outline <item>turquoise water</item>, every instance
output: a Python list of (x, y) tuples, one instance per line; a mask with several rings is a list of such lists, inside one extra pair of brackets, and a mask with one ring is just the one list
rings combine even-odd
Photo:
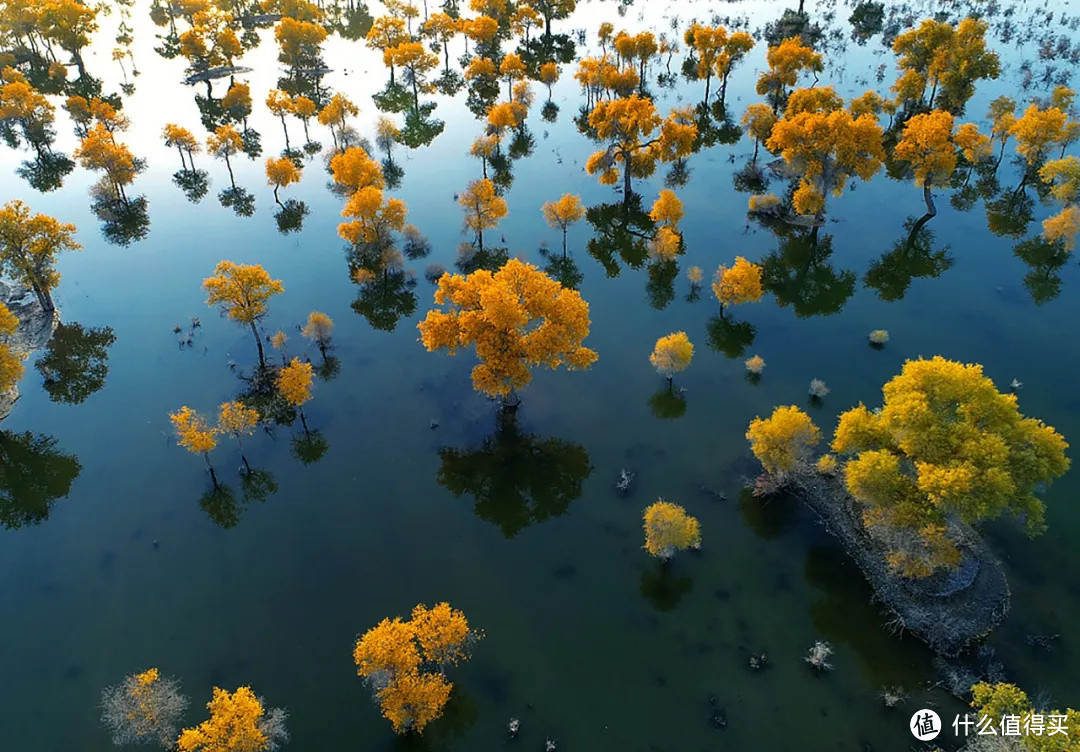
[[(853, 403), (879, 404), (881, 386), (909, 357), (937, 355), (982, 364), (1001, 389), (1021, 379), (1020, 407), (1071, 437), (1080, 436), (1080, 407), (1074, 382), (1080, 356), (1070, 325), (1080, 312), (1076, 261), (1060, 267), (1061, 294), (1038, 305), (1022, 282), (1029, 269), (1012, 251), (1018, 240), (1033, 237), (1051, 209), (1034, 201), (1032, 222), (1018, 239), (991, 233), (982, 201), (960, 212), (940, 193), (931, 248), (946, 249), (953, 263), (936, 278), (914, 278), (901, 299), (888, 301), (866, 282), (866, 273), (906, 235), (904, 221), (923, 212), (920, 191), (880, 175), (829, 202), (830, 255), (805, 270), (797, 248), (784, 256), (806, 305), (780, 305), (774, 295), (733, 312), (756, 332), (744, 354), (732, 358), (710, 347), (711, 296), (688, 302), (686, 268), (768, 258), (779, 238), (745, 219), (746, 194), (734, 191), (732, 176), (751, 156), (752, 142), (718, 145), (691, 156), (683, 199), (686, 249), (671, 294), (641, 267), (610, 276), (586, 248), (594, 229), (584, 221), (569, 232), (600, 360), (588, 373), (540, 372), (525, 392), (516, 435), (498, 434), (495, 408), (470, 388), (471, 359), (426, 353), (414, 328), (433, 301), (422, 271), (429, 261), (451, 267), (463, 235), (455, 197), (481, 170), (466, 150), (482, 129), (459, 96), (431, 95), (446, 129), (428, 147), (395, 152), (406, 173), (397, 195), (434, 249), (416, 268), (415, 309), (380, 330), (351, 308), (358, 294), (336, 229), (343, 200), (330, 191), (321, 155), (307, 161), (302, 182), (283, 191), (311, 209), (299, 233), (279, 234), (261, 159), (233, 158), (236, 182), (255, 196), (254, 216), (239, 217), (215, 199), (229, 181), (224, 165), (201, 154), (196, 161), (212, 180), (209, 195), (193, 206), (172, 182), (178, 156), (160, 142), (162, 124), (175, 121), (202, 135), (193, 89), (182, 85), (184, 61), (160, 58), (145, 4), (132, 9), (138, 79), (123, 105), (133, 124), (121, 139), (148, 164), (132, 189), (148, 199), (149, 235), (125, 247), (104, 240), (87, 194), (96, 177), (78, 167), (54, 193), (38, 194), (13, 172), (26, 155), (4, 147), (0, 200), (16, 199), (78, 226), (83, 251), (63, 257), (57, 301), (64, 322), (113, 329), (105, 386), (77, 406), (52, 401), (30, 366), (5, 431), (49, 435), (81, 470), (43, 522), (0, 532), (0, 726), (5, 750), (110, 749), (97, 707), (102, 688), (152, 664), (180, 679), (192, 703), (184, 722), (197, 723), (213, 686), (251, 685), (271, 705), (288, 709), (292, 749), (492, 749), (504, 745), (509, 718), (521, 718), (520, 748), (541, 749), (545, 737), (576, 750), (909, 749), (907, 720), (918, 707), (935, 706), (948, 719), (960, 706), (938, 688), (929, 652), (913, 639), (889, 636), (859, 574), (806, 511), (780, 501), (764, 506), (739, 491), (757, 471), (743, 436), (748, 421), (780, 404), (805, 404), (809, 379), (823, 378), (832, 391), (810, 414), (827, 432)], [(337, 378), (318, 382), (306, 419), (329, 443), (320, 462), (297, 462), (289, 441), (301, 428), (282, 426), (247, 442), (251, 465), (272, 472), (278, 491), (245, 507), (236, 525), (222, 529), (199, 504), (209, 485), (202, 461), (175, 446), (167, 414), (184, 403), (208, 414), (243, 388), (237, 374), (256, 360), (250, 332), (207, 310), (200, 284), (220, 259), (264, 265), (286, 288), (272, 303), (266, 326), (290, 333), (290, 354), (304, 352), (296, 327), (315, 308), (333, 317)], [(1080, 620), (1077, 479), (1071, 472), (1046, 493), (1049, 533), (1030, 542), (1007, 520), (985, 528), (1006, 565), (1013, 594), (1013, 614), (990, 640), (1010, 679), (1063, 705), (1080, 702), (1077, 624)], [(456, 670), (452, 704), (421, 740), (395, 739), (354, 670), (350, 651), (356, 636), (383, 618), (446, 599), (486, 633), (472, 661)], [(582, 170), (592, 146), (571, 122), (582, 99), (565, 65), (556, 124), (540, 120), (541, 86), (529, 123), (536, 149), (514, 164), (508, 217), (496, 231), (512, 254), (544, 266), (540, 247), (560, 244), (539, 213), (542, 202), (573, 191), (590, 207), (620, 198)], [(976, 121), (1000, 92), (1022, 99), (1047, 91), (1040, 82), (1046, 63), (1035, 54), (1045, 27), (1075, 39), (1070, 27), (1043, 24), (1033, 3), (1001, 3), (991, 25), (1005, 68), (999, 81), (980, 84), (967, 112)], [(614, 3), (588, 2), (555, 29), (594, 31), (607, 18), (632, 31), (730, 14), (757, 30), (782, 10), (769, 2), (638, 4), (619, 17)], [(848, 39), (847, 6), (807, 3), (812, 18), (838, 32), (824, 80), (847, 96), (891, 82), (894, 62), (877, 35), (860, 47)], [(325, 43), (326, 85), (361, 105), (355, 128), (371, 139), (377, 111), (370, 98), (387, 80), (377, 54), (335, 35)], [(682, 504), (702, 522), (703, 550), (677, 559), (666, 574), (642, 551), (641, 510), (659, 496)], [(646, 360), (657, 336), (684, 329), (696, 346), (694, 362), (678, 379), (687, 400), (683, 417), (659, 420), (649, 402), (665, 385)], [(266, 157), (284, 147), (280, 125), (260, 104), (280, 73), (271, 35), (262, 31), (263, 43), (243, 56)], [(733, 76), (727, 102), (739, 114), (751, 101), (765, 46), (760, 43)], [(85, 61), (111, 92), (123, 81), (110, 56), (114, 13)], [(473, 454), (473, 487), (496, 489), (487, 501), (451, 491), (449, 450)], [(800, 659), (817, 638), (834, 644), (833, 672), (818, 676)], [(703, 84), (680, 82), (673, 90), (654, 88), (663, 110), (700, 99)], [(223, 445), (214, 454), (220, 477), (241, 496), (236, 447)], [(940, 11), (957, 18), (965, 4), (920, 3), (897, 10), (899, 24)], [(896, 711), (884, 710), (878, 693), (901, 684), (912, 697)], [(811, 294), (829, 264), (847, 296)], [(760, 383), (748, 383), (742, 361), (753, 353), (768, 361)], [(59, 109), (57, 148), (71, 155), (77, 141)], [(201, 318), (190, 347), (179, 348), (172, 327)], [(1061, 635), (1052, 654), (1027, 645), (1028, 633)], [(649, 203), (663, 184), (663, 171), (634, 185)], [(882, 351), (866, 347), (866, 333), (888, 328), (892, 339)], [(637, 474), (628, 498), (613, 489), (622, 467)], [(1003, 190), (1015, 188), (1020, 176), (1007, 160), (999, 173)], [(712, 727), (710, 696), (727, 716), (726, 730)], [(1035, 60), (1032, 89), (1021, 91), (1024, 59)], [(771, 667), (753, 673), (747, 658), (763, 651)], [(329, 148), (330, 133), (314, 125), (312, 135)]]

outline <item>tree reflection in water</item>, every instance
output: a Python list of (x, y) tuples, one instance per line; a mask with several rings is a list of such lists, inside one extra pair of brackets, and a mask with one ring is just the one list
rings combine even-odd
[(475, 500), (474, 510), (477, 516), (498, 526), (506, 537), (511, 538), (532, 524), (565, 514), (572, 501), (580, 497), (583, 483), (594, 470), (584, 446), (554, 438), (541, 439), (521, 431), (515, 411), (499, 412), (497, 429), (494, 434), (473, 449), (441, 448), (439, 454), (442, 463), (436, 480), (456, 496), (471, 495)]
[(8, 431), (0, 431), (0, 524), (9, 529), (38, 524), (46, 520), (54, 503), (69, 494), (72, 484), (81, 471), (81, 466), (76, 456), (63, 454), (56, 447), (56, 439), (50, 436), (25, 432), (20, 434)]

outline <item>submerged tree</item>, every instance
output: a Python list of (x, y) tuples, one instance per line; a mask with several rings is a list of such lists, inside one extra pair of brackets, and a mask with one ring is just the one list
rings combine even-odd
[(794, 209), (800, 214), (814, 216), (819, 224), (823, 219), (827, 194), (840, 195), (852, 177), (857, 176), (867, 181), (880, 170), (885, 156), (882, 140), (883, 133), (875, 115), (865, 113), (856, 117), (848, 110), (843, 109), (843, 102), (829, 86), (819, 90), (800, 90), (792, 94), (790, 103), (782, 118), (773, 126), (767, 145), (771, 151), (780, 153), (789, 166), (801, 177), (793, 198)]
[(242, 137), (238, 131), (231, 125), (221, 125), (207, 138), (207, 149), (208, 153), (225, 161), (230, 177), (230, 182), (234, 192), (236, 189), (235, 179), (231, 164), (230, 157), (243, 151), (244, 145)]
[(273, 280), (261, 265), (238, 265), (230, 261), (222, 261), (215, 267), (214, 276), (204, 279), (203, 286), (208, 295), (207, 306), (219, 305), (223, 314), (237, 322), (250, 327), (257, 344), (260, 367), (265, 368), (264, 350), (258, 325), (268, 312), (267, 303), (271, 297), (284, 292), (284, 287), (280, 280)]
[(357, 670), (379, 703), (384, 717), (392, 723), (395, 733), (402, 734), (414, 731), (421, 735), (427, 725), (441, 716), (454, 685), (445, 678), (446, 670), (470, 657), (471, 647), (484, 635), (470, 627), (464, 614), (443, 601), (430, 609), (419, 603), (413, 610), (411, 620), (404, 621), (399, 617), (384, 620), (357, 639), (353, 655)]
[(597, 353), (581, 345), (589, 330), (588, 305), (576, 291), (566, 289), (533, 266), (514, 259), (494, 273), (482, 269), (465, 276), (446, 274), (439, 279), (434, 301), (449, 310), (432, 309), (418, 326), (424, 346), (430, 351), (446, 348), (453, 355), (459, 347), (474, 348), (480, 363), (471, 371), (474, 388), (502, 401), (504, 407), (515, 407), (519, 401), (517, 391), (531, 381), (530, 366), (542, 365), (552, 369), (563, 365), (572, 370), (588, 368), (597, 360)]
[(652, 352), (649, 357), (650, 362), (660, 375), (666, 378), (670, 391), (674, 374), (685, 370), (690, 364), (694, 349), (685, 332), (679, 331), (659, 338), (656, 343)]
[(961, 112), (974, 92), (974, 83), (980, 80), (997, 78), (1000, 72), (1000, 62), (997, 54), (986, 49), (985, 34), (989, 26), (987, 21), (966, 17), (955, 26), (943, 21), (927, 19), (918, 27), (897, 35), (893, 43), (893, 50), (898, 57), (897, 63), (901, 74), (893, 87), (898, 102), (910, 111), (937, 107), (955, 114)]
[(814, 74), (816, 84), (817, 76), (823, 69), (822, 55), (804, 44), (800, 36), (783, 39), (779, 44), (769, 47), (766, 57), (768, 69), (761, 74), (756, 85), (756, 90), (759, 95), (765, 96), (775, 113), (781, 112), (787, 102), (789, 90), (796, 85), (802, 72), (809, 71)]
[(310, 363), (301, 361), (294, 357), (291, 361), (280, 369), (277, 375), (276, 384), (278, 391), (288, 404), (298, 411), (305, 433), (309, 432), (302, 406), (312, 399), (311, 391), (313, 380), (313, 369)]
[(267, 710), (262, 699), (255, 696), (250, 687), (240, 687), (233, 693), (214, 687), (212, 699), (207, 705), (211, 717), (194, 727), (184, 729), (176, 742), (178, 752), (217, 752), (227, 750), (242, 750), (246, 752), (273, 752), (289, 739), (285, 724), (287, 719), (285, 711), (277, 708)]
[(622, 180), (624, 204), (629, 202), (632, 194), (631, 177), (647, 177), (655, 171), (657, 162), (668, 162), (688, 156), (692, 150), (697, 131), (694, 119), (688, 111), (675, 110), (665, 119), (660, 117), (653, 100), (636, 95), (599, 102), (588, 117), (589, 127), (595, 130), (597, 138), (608, 146), (590, 156), (586, 166), (588, 174), (598, 174), (601, 184), (613, 185)]
[(238, 443), (241, 459), (248, 473), (253, 471), (246, 457), (243, 442), (243, 437), (252, 435), (259, 420), (259, 412), (237, 401), (230, 401), (222, 404), (219, 410), (216, 432), (234, 438)]
[(952, 516), (970, 524), (1009, 512), (1024, 517), (1028, 534), (1037, 535), (1045, 529), (1044, 505), (1034, 491), (1066, 471), (1070, 463), (1064, 454), (1068, 444), (1053, 428), (1019, 413), (1015, 394), (1000, 394), (979, 365), (967, 365), (937, 357), (906, 362), (901, 373), (884, 385), (884, 407), (872, 412), (861, 404), (841, 415), (832, 446), (835, 451), (852, 456), (845, 468), (846, 487), (862, 505), (866, 527), (889, 548), (888, 563), (904, 576), (925, 577), (941, 566), (956, 567), (963, 557), (948, 523)]
[(459, 199), (458, 203), (465, 211), (465, 226), (475, 234), (479, 252), (484, 252), (483, 231), (489, 229), (493, 229), (507, 213), (506, 201), (498, 194), (492, 181), (487, 179), (482, 179), (477, 181), (473, 181)]
[(33, 290), (42, 308), (49, 313), (56, 309), (51, 294), (60, 281), (60, 275), (55, 268), (58, 255), (64, 251), (78, 250), (83, 247), (74, 241), (75, 225), (64, 223), (42, 213), (31, 216), (29, 207), (16, 199), (0, 207), (0, 269), (4, 275)]
[(567, 234), (569, 226), (579, 221), (585, 217), (585, 211), (579, 196), (567, 193), (556, 201), (546, 202), (542, 207), (542, 212), (549, 226), (562, 230), (562, 245), (564, 258), (567, 251)]
[(169, 416), (177, 432), (178, 445), (195, 454), (200, 454), (204, 457), (214, 486), (218, 487), (218, 483), (215, 470), (210, 460), (209, 454), (217, 446), (216, 431), (207, 421), (204, 417), (188, 406), (184, 406)]
[(133, 744), (155, 743), (166, 749), (175, 748), (180, 719), (189, 704), (187, 698), (181, 694), (178, 681), (170, 677), (162, 676), (156, 667), (125, 677), (123, 683), (106, 688), (102, 694), (102, 721), (112, 735), (114, 746), (125, 746)]
[(643, 517), (645, 534), (645, 550), (651, 555), (665, 561), (670, 560), (677, 551), (691, 548), (696, 549), (701, 547), (700, 525), (697, 519), (687, 514), (682, 506), (660, 499), (645, 509)]
[(726, 307), (760, 300), (764, 293), (762, 285), (762, 266), (752, 263), (738, 255), (732, 267), (720, 266), (715, 273), (712, 288), (714, 294), (720, 304), (721, 316)]

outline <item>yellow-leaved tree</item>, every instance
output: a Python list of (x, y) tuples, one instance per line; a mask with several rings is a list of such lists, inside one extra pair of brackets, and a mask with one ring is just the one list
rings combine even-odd
[(762, 267), (747, 260), (743, 257), (737, 256), (732, 267), (719, 266), (714, 276), (712, 287), (715, 296), (720, 304), (720, 311), (722, 316), (725, 307), (749, 302), (758, 302), (764, 294), (762, 283)]
[(1072, 155), (1048, 162), (1039, 170), (1040, 179), (1050, 185), (1050, 194), (1065, 205), (1062, 211), (1044, 220), (1043, 225), (1043, 238), (1051, 243), (1061, 242), (1065, 250), (1070, 250), (1075, 246), (1077, 235), (1080, 231), (1080, 206), (1077, 205), (1080, 200), (1080, 159)]
[(301, 180), (301, 171), (289, 157), (284, 156), (277, 158), (268, 158), (265, 167), (268, 185), (273, 187), (274, 201), (283, 207), (279, 197), (279, 190)]
[(312, 310), (302, 331), (302, 335), (315, 342), (325, 360), (334, 324), (331, 318), (324, 313)]
[(569, 226), (579, 221), (585, 217), (585, 210), (579, 196), (567, 193), (556, 201), (546, 202), (542, 207), (542, 212), (549, 226), (562, 230), (563, 257), (567, 255), (567, 234)]
[(989, 157), (991, 146), (989, 137), (979, 133), (977, 127), (972, 124), (963, 124), (954, 133), (954, 119), (952, 114), (943, 110), (934, 110), (928, 113), (916, 114), (906, 121), (902, 136), (894, 150), (894, 159), (909, 164), (913, 172), (916, 186), (922, 188), (927, 211), (925, 220), (936, 216), (936, 209), (931, 192), (933, 188), (948, 187), (957, 166), (960, 154), (971, 164)]
[(601, 184), (614, 185), (622, 178), (624, 201), (628, 203), (632, 194), (632, 177), (648, 177), (655, 171), (657, 162), (669, 162), (690, 155), (698, 130), (691, 112), (675, 110), (665, 119), (661, 117), (651, 99), (634, 94), (629, 97), (600, 101), (589, 116), (589, 127), (595, 130), (598, 140), (608, 145), (590, 157), (586, 165), (588, 174), (598, 174)]
[(365, 186), (354, 192), (347, 201), (341, 214), (353, 221), (340, 224), (338, 228), (339, 236), (356, 246), (367, 244), (381, 247), (389, 245), (392, 240), (392, 233), (403, 231), (406, 222), (407, 208), (404, 202), (396, 198), (386, 198), (382, 190), (373, 186)]
[(759, 95), (765, 96), (775, 114), (786, 106), (789, 91), (797, 83), (802, 72), (807, 71), (814, 73), (816, 83), (817, 76), (823, 69), (823, 59), (821, 54), (803, 44), (800, 35), (782, 40), (779, 44), (769, 47), (766, 56), (768, 69), (760, 75), (756, 85), (756, 90)]
[(649, 213), (650, 218), (656, 227), (655, 233), (649, 242), (649, 253), (657, 261), (674, 261), (682, 249), (682, 236), (678, 228), (678, 224), (685, 214), (682, 202), (672, 190), (661, 190)]
[(171, 413), (169, 417), (175, 428), (178, 440), (178, 445), (195, 454), (201, 454), (205, 459), (214, 487), (218, 486), (215, 470), (210, 460), (209, 453), (217, 446), (216, 431), (199, 413), (187, 406), (183, 406), (178, 411)]
[[(194, 171), (193, 154), (201, 151), (201, 147), (197, 139), (189, 130), (178, 125), (169, 123), (164, 126), (163, 133), (166, 146), (177, 148), (182, 160), (182, 169)], [(185, 153), (188, 158), (185, 160)]]
[(236, 188), (234, 175), (231, 165), (230, 157), (243, 150), (243, 140), (240, 134), (232, 125), (225, 124), (218, 127), (215, 132), (209, 135), (207, 141), (207, 152), (213, 156), (221, 158), (225, 161), (230, 177), (230, 182), (234, 191)]
[(405, 621), (399, 617), (384, 620), (361, 636), (355, 644), (353, 655), (357, 670), (379, 703), (384, 717), (391, 721), (395, 732), (401, 734), (411, 731), (422, 734), (427, 724), (441, 716), (453, 686), (444, 676), (447, 669), (469, 658), (471, 646), (483, 635), (470, 627), (464, 614), (443, 601), (430, 609), (419, 603), (413, 610), (411, 620)]
[[(1022, 748), (1034, 752), (1075, 752), (1080, 746), (1076, 741), (1080, 734), (1080, 711), (1069, 707), (1064, 711), (1035, 706), (1025, 692), (1016, 685), (1002, 682), (991, 684), (984, 681), (971, 686), (972, 700), (970, 704), (980, 718), (986, 716), (989, 720), (988, 727), (1006, 729), (1009, 722), (1005, 716), (1016, 718), (1022, 729), (1030, 729)], [(1051, 726), (1064, 731), (1056, 730), (1051, 733)]]
[(330, 129), (334, 145), (335, 153), (343, 151), (349, 146), (349, 133), (348, 118), (356, 116), (359, 112), (359, 108), (340, 92), (335, 94), (330, 100), (317, 114), (317, 119), (319, 123), (326, 126)]
[(679, 331), (659, 338), (656, 343), (652, 352), (649, 357), (650, 362), (660, 375), (665, 376), (671, 389), (674, 374), (683, 371), (689, 366), (692, 359), (694, 349), (685, 332)]
[(478, 250), (482, 253), (484, 249), (483, 238), (483, 232), (487, 229), (493, 229), (508, 213), (506, 201), (498, 194), (492, 181), (487, 178), (471, 182), (465, 192), (461, 194), (458, 202), (465, 212), (465, 226), (476, 235)]
[(428, 350), (447, 349), (452, 355), (460, 348), (474, 348), (480, 363), (471, 371), (475, 390), (501, 399), (506, 408), (518, 404), (517, 392), (531, 381), (530, 366), (543, 366), (553, 369), (564, 366), (570, 369), (588, 369), (596, 360), (598, 354), (582, 345), (590, 326), (588, 305), (575, 290), (565, 288), (535, 267), (514, 258), (496, 272), (481, 269), (467, 276), (444, 274), (439, 280), (434, 301), (447, 310), (432, 309), (418, 326), (423, 344)]
[(0, 207), (0, 273), (33, 291), (43, 309), (48, 313), (56, 309), (51, 294), (60, 281), (60, 275), (55, 268), (58, 255), (63, 251), (75, 251), (83, 247), (74, 240), (75, 226), (43, 214), (31, 215), (29, 207), (16, 199)]
[(695, 549), (700, 548), (701, 542), (700, 526), (697, 519), (687, 514), (682, 506), (660, 499), (644, 510), (645, 550), (651, 555), (665, 561), (669, 560), (677, 551), (691, 548)]
[(768, 419), (757, 417), (751, 421), (746, 434), (753, 453), (768, 474), (774, 477), (774, 483), (779, 484), (788, 474), (797, 470), (809, 460), (812, 449), (820, 440), (820, 432), (806, 413), (796, 406), (783, 406), (775, 408)]
[(220, 404), (216, 432), (229, 436), (237, 440), (242, 460), (246, 469), (251, 473), (251, 468), (244, 451), (243, 438), (252, 435), (259, 420), (259, 415), (257, 411), (237, 401), (231, 401)]
[(301, 420), (306, 435), (309, 431), (302, 406), (313, 398), (311, 392), (313, 381), (313, 368), (310, 363), (301, 361), (295, 357), (279, 370), (276, 381), (278, 390), (287, 403), (296, 408)]
[(955, 113), (960, 112), (974, 93), (974, 83), (979, 80), (997, 78), (1000, 72), (1000, 62), (997, 54), (986, 47), (985, 34), (989, 25), (986, 21), (973, 18), (964, 18), (956, 26), (934, 19), (926, 19), (917, 27), (896, 36), (893, 47), (901, 74), (892, 88), (900, 105), (910, 110), (935, 107)]
[(901, 373), (883, 386), (884, 406), (872, 412), (861, 404), (841, 415), (832, 445), (835, 451), (851, 457), (844, 470), (847, 489), (862, 504), (865, 527), (887, 547), (890, 566), (906, 576), (927, 576), (941, 566), (956, 566), (962, 557), (948, 524), (953, 517), (970, 524), (1009, 512), (1025, 519), (1028, 533), (1035, 536), (1045, 529), (1044, 505), (1034, 492), (1065, 472), (1070, 464), (1065, 454), (1067, 443), (1053, 428), (1019, 413), (1016, 395), (1000, 393), (978, 365), (967, 365), (939, 357), (906, 361)]
[(18, 327), (19, 321), (6, 305), (0, 302), (0, 392), (8, 390), (21, 379), (25, 370), (23, 364), (24, 357), (14, 352), (10, 345), (10, 339), (15, 333)]
[(709, 105), (711, 79), (714, 74), (721, 78), (720, 106), (724, 106), (728, 81), (731, 72), (735, 66), (755, 45), (753, 37), (745, 31), (730, 32), (722, 26), (710, 27), (693, 22), (684, 35), (684, 40), (693, 51), (696, 58), (695, 74), (697, 78), (707, 80), (703, 103)]
[(212, 307), (216, 305), (231, 319), (250, 327), (257, 344), (260, 367), (265, 368), (264, 350), (258, 325), (268, 312), (268, 302), (271, 297), (285, 291), (281, 281), (272, 279), (261, 265), (244, 265), (225, 260), (218, 263), (212, 276), (204, 280), (203, 287), (208, 294), (207, 305)]
[(353, 146), (334, 156), (330, 162), (331, 175), (336, 184), (349, 193), (353, 193), (367, 187), (382, 189), (385, 187), (385, 180), (381, 165), (376, 161), (361, 147)]
[(773, 127), (766, 146), (772, 151), (780, 153), (791, 169), (802, 177), (793, 198), (795, 210), (801, 215), (814, 215), (819, 223), (823, 218), (827, 194), (841, 195), (849, 180), (855, 175), (867, 181), (880, 170), (884, 160), (883, 133), (876, 116), (867, 113), (854, 117), (850, 111), (843, 108), (843, 100), (829, 87), (815, 90), (800, 90), (793, 93), (783, 116)]
[(176, 742), (178, 752), (273, 752), (289, 739), (285, 726), (286, 714), (282, 709), (265, 710), (263, 701), (254, 694), (250, 687), (239, 687), (234, 693), (215, 687), (211, 701), (207, 705), (210, 717), (195, 727), (184, 729)]

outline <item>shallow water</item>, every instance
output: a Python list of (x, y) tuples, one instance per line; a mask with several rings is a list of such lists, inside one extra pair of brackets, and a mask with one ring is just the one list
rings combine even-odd
[[(858, 571), (804, 509), (780, 501), (764, 506), (739, 491), (756, 470), (743, 436), (748, 421), (780, 404), (805, 404), (809, 379), (824, 378), (832, 392), (810, 413), (825, 431), (857, 401), (880, 404), (880, 387), (909, 357), (938, 355), (982, 364), (1000, 388), (1021, 379), (1020, 407), (1071, 437), (1080, 436), (1080, 408), (1073, 376), (1080, 367), (1080, 349), (1068, 326), (1080, 313), (1075, 260), (1060, 268), (1061, 295), (1040, 305), (1031, 300), (1014, 240), (991, 233), (981, 201), (964, 213), (939, 194), (932, 247), (947, 248), (954, 264), (937, 278), (915, 278), (901, 300), (883, 301), (863, 276), (905, 234), (904, 221), (922, 212), (920, 191), (883, 174), (829, 202), (830, 264), (853, 277), (853, 292), (834, 315), (801, 316), (771, 296), (733, 312), (757, 332), (745, 355), (730, 358), (708, 346), (712, 297), (687, 302), (686, 268), (766, 258), (779, 244), (775, 235), (745, 220), (746, 194), (732, 190), (732, 174), (750, 158), (752, 142), (718, 145), (690, 157), (683, 226), (686, 247), (670, 303), (657, 310), (645, 267), (611, 276), (585, 249), (593, 228), (584, 221), (569, 231), (600, 361), (585, 373), (538, 373), (524, 394), (517, 437), (497, 436), (495, 410), (469, 386), (470, 358), (426, 353), (414, 327), (432, 302), (424, 264), (452, 266), (462, 235), (454, 195), (480, 172), (466, 152), (481, 127), (458, 97), (430, 96), (446, 129), (430, 146), (396, 152), (406, 174), (397, 194), (434, 249), (417, 263), (416, 310), (382, 331), (350, 308), (357, 295), (336, 230), (342, 199), (329, 190), (321, 156), (307, 161), (303, 182), (282, 192), (311, 208), (300, 233), (280, 235), (260, 159), (233, 158), (237, 183), (255, 194), (255, 216), (238, 217), (214, 198), (228, 178), (224, 165), (201, 154), (213, 186), (196, 206), (171, 182), (177, 159), (160, 141), (161, 126), (171, 120), (204, 134), (181, 60), (160, 58), (145, 3), (131, 12), (139, 76), (123, 107), (133, 125), (121, 138), (149, 165), (133, 188), (149, 200), (150, 235), (124, 248), (104, 241), (86, 193), (95, 177), (78, 167), (58, 191), (40, 195), (12, 173), (25, 155), (4, 147), (0, 201), (15, 198), (77, 226), (84, 251), (63, 257), (57, 300), (65, 322), (115, 330), (105, 387), (77, 406), (52, 402), (31, 366), (5, 430), (49, 435), (82, 469), (43, 523), (0, 532), (0, 726), (5, 750), (109, 750), (97, 707), (102, 688), (152, 664), (180, 679), (193, 704), (184, 721), (196, 723), (213, 686), (250, 685), (272, 705), (288, 708), (291, 749), (491, 749), (503, 745), (507, 720), (521, 718), (520, 748), (539, 749), (547, 736), (568, 750), (910, 749), (907, 718), (930, 705), (949, 718), (960, 706), (939, 689), (928, 651), (913, 639), (888, 635)], [(209, 483), (201, 461), (174, 445), (167, 413), (185, 403), (207, 414), (242, 388), (235, 373), (256, 359), (250, 333), (207, 310), (200, 284), (221, 258), (264, 265), (286, 288), (272, 303), (267, 327), (287, 330), (293, 355), (304, 346), (295, 328), (313, 308), (331, 315), (340, 375), (318, 385), (306, 419), (330, 444), (322, 461), (304, 466), (290, 452), (296, 425), (248, 441), (250, 464), (272, 472), (279, 490), (224, 530), (199, 505)], [(1046, 492), (1049, 533), (1031, 542), (1006, 520), (985, 529), (1008, 567), (1013, 613), (990, 640), (1010, 679), (1063, 705), (1080, 703), (1077, 476), (1074, 470)], [(455, 670), (452, 705), (421, 739), (395, 739), (354, 670), (351, 643), (381, 618), (446, 599), (486, 633), (472, 661)], [(496, 232), (512, 253), (543, 266), (539, 246), (560, 244), (539, 213), (542, 202), (573, 191), (589, 206), (620, 199), (582, 170), (592, 146), (572, 124), (581, 95), (564, 65), (557, 124), (539, 120), (542, 86), (530, 122), (536, 150), (514, 164), (508, 216)], [(778, 3), (638, 3), (619, 18), (614, 3), (588, 2), (555, 30), (594, 30), (605, 18), (629, 29), (665, 29), (716, 13), (749, 18), (751, 30), (780, 15)], [(328, 86), (360, 104), (357, 131), (371, 138), (377, 112), (370, 98), (387, 80), (378, 56), (356, 42), (331, 37), (324, 46)], [(662, 570), (641, 551), (641, 510), (659, 496), (682, 504), (701, 521), (705, 547)], [(980, 85), (967, 113), (979, 123), (988, 101), (1005, 92), (1020, 100), (1042, 92), (1036, 42), (1022, 33), (992, 45), (1003, 56), (1003, 76)], [(693, 365), (677, 378), (688, 406), (678, 419), (657, 419), (649, 398), (666, 387), (646, 360), (656, 338), (681, 328), (696, 345)], [(864, 47), (845, 40), (822, 77), (846, 96), (891, 83), (894, 61), (877, 34)], [(245, 57), (265, 156), (284, 148), (280, 125), (261, 104), (280, 72), (270, 31)], [(487, 502), (448, 490), (446, 449), (491, 454), (475, 481), (495, 490)], [(727, 102), (738, 114), (750, 103), (765, 51), (760, 43), (733, 75)], [(122, 80), (110, 57), (114, 15), (85, 59), (111, 92)], [(833, 643), (833, 672), (815, 675), (800, 658), (817, 638)], [(847, 38), (847, 6), (809, 2), (806, 11)], [(1035, 3), (1002, 2), (992, 32), (1032, 19)], [(663, 109), (701, 97), (701, 83), (680, 81), (675, 90), (655, 89)], [(214, 455), (222, 479), (240, 493), (235, 446), (221, 446)], [(879, 691), (897, 684), (913, 695), (899, 710), (883, 710)], [(748, 383), (742, 360), (756, 352), (769, 364), (759, 384)], [(957, 18), (964, 4), (912, 4), (913, 20), (938, 10)], [(191, 347), (179, 348), (171, 328), (201, 317)], [(59, 109), (57, 148), (70, 154), (77, 142)], [(1027, 645), (1028, 633), (1061, 635), (1052, 654)], [(649, 203), (663, 184), (663, 170), (634, 185)], [(637, 475), (628, 499), (613, 490), (621, 467)], [(866, 333), (888, 328), (892, 339), (880, 352), (866, 346)], [(710, 725), (710, 696), (727, 716), (726, 730)], [(1024, 59), (1035, 60), (1035, 85), (1021, 91)], [(770, 668), (752, 673), (746, 660), (767, 652)], [(1001, 185), (1016, 186), (1018, 173), (1006, 160)], [(1036, 203), (1027, 238), (1050, 210)], [(313, 124), (313, 135), (329, 147), (329, 132)]]

